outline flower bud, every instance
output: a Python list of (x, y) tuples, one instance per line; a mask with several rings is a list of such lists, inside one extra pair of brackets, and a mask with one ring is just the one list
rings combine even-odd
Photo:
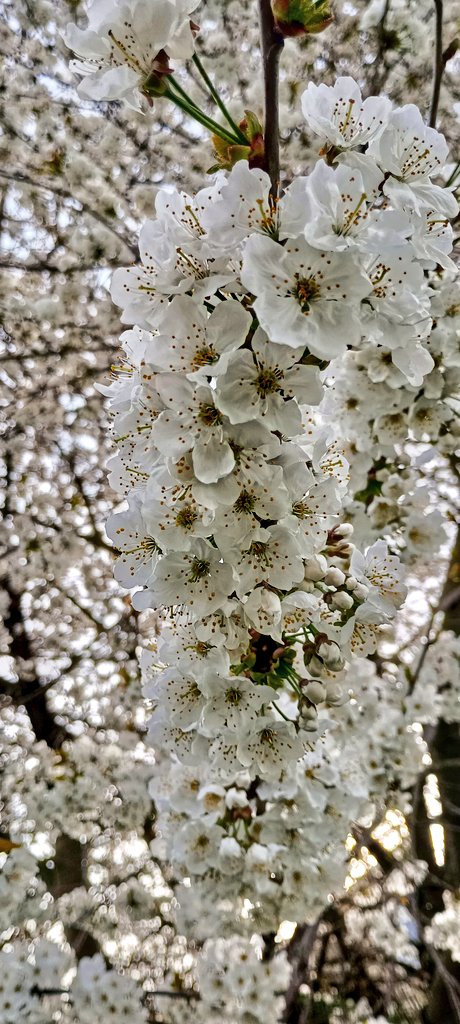
[(326, 583), (331, 586), (339, 587), (343, 585), (345, 581), (346, 577), (342, 570), (335, 566), (331, 566), (328, 570), (324, 578)]
[(308, 669), (312, 676), (319, 678), (322, 678), (324, 671), (324, 664), (322, 660), (315, 655), (309, 660)]
[(226, 793), (225, 801), (226, 805), (229, 809), (240, 808), (246, 807), (248, 803), (248, 798), (245, 790), (239, 790), (235, 788), (231, 788)]
[(326, 688), (322, 682), (318, 680), (312, 680), (309, 684), (306, 690), (307, 698), (315, 705), (316, 705), (322, 702), (326, 699)]
[(296, 36), (321, 33), (334, 21), (328, 0), (271, 0), (272, 10), (277, 30), (284, 36)]
[(317, 727), (317, 721), (318, 715), (315, 707), (308, 704), (300, 704), (299, 709), (299, 725), (303, 728), (309, 731), (314, 731)]
[(367, 596), (369, 592), (369, 588), (365, 584), (361, 583), (357, 583), (354, 592), (355, 597), (359, 600), (364, 600)]
[(317, 555), (305, 562), (305, 577), (310, 580), (316, 582), (324, 578), (326, 572), (328, 567), (326, 558), (322, 555)]
[(348, 695), (338, 683), (334, 682), (328, 682), (326, 688), (327, 690), (326, 703), (332, 706), (339, 706), (345, 703), (348, 699)]
[(255, 114), (246, 109), (245, 118), (238, 124), (247, 140), (247, 144), (230, 143), (216, 135), (212, 136), (214, 152), (217, 162), (207, 173), (213, 173), (221, 168), (229, 170), (240, 160), (247, 160), (251, 168), (261, 167), (264, 159), (264, 146), (263, 129)]
[(322, 643), (318, 650), (318, 654), (321, 658), (326, 666), (332, 671), (336, 672), (342, 670), (344, 666), (344, 658), (340, 647), (334, 641), (329, 643)]
[(342, 611), (346, 611), (350, 610), (353, 606), (353, 599), (347, 592), (343, 591), (338, 592), (333, 594), (330, 604), (332, 608), (338, 609)]

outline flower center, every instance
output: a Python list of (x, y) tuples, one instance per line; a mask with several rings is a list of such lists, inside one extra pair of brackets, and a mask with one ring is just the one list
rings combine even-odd
[(204, 850), (208, 848), (209, 844), (209, 838), (203, 834), (198, 836), (195, 843), (195, 848), (198, 850)]
[(293, 515), (302, 520), (312, 513), (306, 502), (301, 500), (294, 503), (292, 507), (292, 511)]
[(195, 583), (209, 574), (210, 562), (205, 560), (201, 560), (195, 557), (191, 565), (189, 579), (190, 582)]
[(240, 701), (242, 696), (241, 691), (236, 688), (231, 688), (226, 691), (225, 698), (227, 703), (233, 706), (237, 706)]
[(176, 247), (177, 259), (177, 266), (182, 272), (199, 280), (204, 279), (209, 276), (206, 267), (195, 257), (189, 254), (185, 253), (181, 247)]
[(320, 294), (320, 286), (313, 276), (306, 278), (301, 278), (296, 274), (296, 283), (291, 293), (296, 299), (303, 313), (309, 314), (312, 302), (316, 301)]
[(200, 403), (198, 418), (205, 426), (212, 427), (222, 423), (222, 417), (220, 413), (212, 403)]
[(255, 500), (253, 496), (246, 491), (243, 490), (240, 494), (233, 507), (234, 512), (248, 514), (252, 513), (255, 505)]
[(192, 366), (197, 368), (217, 362), (219, 357), (212, 344), (204, 346), (196, 351), (192, 361)]
[(268, 546), (266, 543), (260, 542), (253, 542), (250, 547), (249, 554), (260, 562), (268, 565), (270, 560), (269, 559), (267, 550)]
[(199, 642), (189, 648), (201, 657), (206, 657), (210, 650), (212, 650), (212, 645), (204, 642)]
[(269, 394), (274, 393), (281, 390), (280, 382), (283, 378), (284, 374), (279, 368), (262, 367), (255, 379), (254, 384), (259, 395), (264, 398)]
[(197, 512), (189, 505), (182, 508), (178, 513), (175, 520), (177, 526), (187, 529), (191, 528), (198, 517)]

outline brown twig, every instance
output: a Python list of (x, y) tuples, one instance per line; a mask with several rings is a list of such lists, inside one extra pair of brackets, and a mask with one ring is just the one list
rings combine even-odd
[(276, 29), (272, 12), (270, 0), (259, 0), (260, 30), (264, 80), (264, 126), (265, 168), (270, 177), (273, 193), (278, 194), (280, 175), (279, 142), (279, 61), (284, 42), (282, 35)]
[(445, 62), (443, 52), (442, 35), (443, 29), (443, 0), (434, 0), (435, 8), (435, 38), (434, 67), (433, 84), (429, 118), (429, 125), (435, 128), (439, 103), (441, 84), (445, 66)]

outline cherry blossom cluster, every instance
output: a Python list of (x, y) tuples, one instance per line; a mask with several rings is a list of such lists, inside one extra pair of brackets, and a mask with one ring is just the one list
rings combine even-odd
[(269, 1024), (276, 1024), (283, 1010), (283, 999), (279, 996), (288, 986), (290, 974), (286, 953), (280, 950), (271, 960), (263, 959), (263, 942), (258, 947), (246, 939), (236, 936), (230, 939), (218, 939), (205, 943), (197, 962), (197, 977), (202, 1004), (199, 1008), (201, 1018), (205, 1021), (219, 1020), (226, 1021), (256, 1021), (262, 1018)]
[[(9, 78), (3, 123), (6, 316), (2, 341), (14, 428), (5, 435), (7, 560), (2, 609), (13, 622), (2, 720), (4, 735), (0, 853), (0, 1021), (31, 1024), (142, 1021), (154, 1016), (170, 1024), (252, 1024), (284, 1018), (281, 991), (292, 992), (283, 944), (299, 922), (288, 952), (294, 986), (313, 977), (301, 964), (303, 922), (317, 921), (333, 897), (344, 910), (344, 949), (364, 949), (398, 976), (431, 946), (459, 958), (456, 894), (424, 933), (409, 912), (420, 879), (385, 882), (385, 903), (364, 909), (359, 884), (340, 897), (345, 876), (369, 863), (356, 837), (383, 808), (409, 825), (416, 777), (432, 786), (428, 726), (459, 721), (459, 639), (446, 631), (422, 649), (414, 590), (433, 595), (453, 529), (456, 484), (451, 475), (460, 436), (458, 412), (460, 311), (449, 224), (460, 165), (446, 165), (442, 137), (426, 129), (413, 106), (394, 110), (387, 99), (365, 101), (350, 80), (306, 90), (303, 126), (294, 102), (302, 76), (359, 73), (364, 88), (427, 109), (435, 18), (432, 0), (334, 0), (335, 25), (305, 48), (286, 38), (280, 86), (283, 183), (276, 198), (254, 159), (216, 177), (194, 200), (171, 189), (159, 192), (156, 217), (142, 232), (144, 264), (118, 274), (114, 286), (128, 328), (113, 416), (121, 455), (112, 463), (112, 480), (129, 501), (130, 513), (109, 527), (123, 554), (116, 574), (147, 589), (136, 601), (161, 609), (140, 619), (141, 631), (161, 636), (142, 656), (147, 700), (142, 707), (135, 669), (136, 617), (110, 577), (110, 552), (99, 527), (110, 499), (102, 482), (101, 408), (87, 382), (101, 373), (116, 330), (102, 290), (107, 268), (130, 260), (133, 224), (152, 213), (155, 185), (185, 180), (193, 193), (213, 159), (231, 169), (230, 140), (246, 143), (241, 112), (263, 110), (256, 0), (216, 0), (152, 0), (90, 0), (87, 30), (71, 25), (65, 34), (81, 82), (76, 96), (58, 44), (69, 4), (19, 2), (1, 22)], [(161, 562), (188, 552), (199, 559), (202, 543), (219, 552), (218, 566), (230, 566), (232, 587), (216, 611), (196, 614), (196, 597), (161, 607), (153, 593)], [(297, 1002), (315, 1000), (333, 1024), (385, 1024), (397, 1015), (386, 999), (357, 1005), (303, 987)], [(269, 543), (262, 531), (286, 544), (289, 573), (301, 560), (304, 574), (290, 586), (281, 558), (250, 588), (247, 565), (252, 543)], [(396, 553), (410, 572), (411, 598), (396, 623), (402, 654), (386, 643), (369, 659), (403, 595)], [(454, 60), (443, 76), (438, 120), (456, 143)], [(222, 420), (222, 433), (196, 432), (192, 407), (202, 385)], [(286, 13), (326, 14), (328, 0), (271, 0), (279, 25)], [(194, 50), (200, 24), (199, 51), (214, 76), (217, 55), (221, 126), (210, 116), (217, 95)], [(458, 0), (444, 6), (444, 47), (457, 33)], [(36, 696), (50, 718), (34, 737)], [(189, 117), (214, 134), (215, 157)], [(37, 431), (26, 422), (39, 409), (41, 460), (36, 458)], [(80, 961), (82, 939), (104, 954)], [(149, 704), (154, 705), (149, 748), (143, 744)], [(83, 27), (85, 5), (73, 4), (73, 15)], [(38, 687), (29, 702), (32, 671)]]
[[(107, 968), (103, 956), (83, 957), (76, 966), (71, 956), (60, 948), (56, 942), (42, 939), (32, 944), (25, 942), (16, 942), (0, 951), (0, 1009), (2, 1024), (16, 1024), (19, 1020), (31, 1024), (47, 1024), (54, 1016), (56, 1005), (56, 996), (65, 995), (65, 1001), (59, 1000), (59, 1019), (68, 1023), (91, 1024), (99, 1017), (112, 1024), (123, 1024), (127, 1021), (137, 1024), (146, 1024), (148, 1017), (147, 1009), (142, 1004), (142, 990), (132, 979)], [(67, 984), (71, 972), (72, 982)]]
[[(350, 501), (348, 460), (343, 453), (354, 437), (346, 418), (357, 408), (349, 389), (361, 396), (366, 360), (387, 358), (412, 401), (435, 364), (425, 344), (431, 330), (431, 291), (425, 273), (439, 263), (449, 271), (452, 232), (448, 219), (458, 208), (451, 192), (432, 182), (448, 156), (444, 137), (424, 124), (414, 105), (394, 109), (386, 98), (363, 100), (354, 80), (342, 77), (333, 87), (309, 85), (301, 100), (309, 130), (319, 138), (322, 156), (308, 176), (297, 178), (275, 198), (267, 175), (241, 161), (193, 198), (173, 189), (158, 192), (155, 219), (144, 224), (140, 237), (141, 264), (114, 272), (111, 295), (122, 310), (124, 359), (109, 390), (119, 451), (112, 463), (111, 481), (126, 496), (128, 508), (109, 519), (108, 533), (121, 553), (115, 574), (124, 587), (144, 586), (132, 598), (136, 609), (156, 608), (175, 615), (154, 652), (145, 652), (146, 692), (154, 707), (149, 738), (158, 754), (155, 799), (162, 813), (158, 841), (179, 870), (196, 878), (221, 877), (221, 896), (263, 900), (265, 919), (278, 918), (281, 884), (288, 903), (293, 843), (283, 843), (284, 827), (267, 828), (258, 820), (284, 785), (297, 794), (311, 757), (324, 758), (331, 711), (350, 697), (347, 660), (371, 653), (405, 596), (398, 560), (379, 539), (363, 555), (352, 545), (343, 510)], [(302, 871), (323, 870), (328, 850), (339, 840), (336, 828), (321, 849), (297, 851)], [(382, 403), (378, 374), (365, 408), (392, 415), (401, 401), (397, 388), (390, 389), (393, 405)], [(161, 776), (172, 761), (172, 786), (162, 800)], [(344, 790), (340, 770), (333, 783)], [(325, 892), (332, 881), (325, 871)]]

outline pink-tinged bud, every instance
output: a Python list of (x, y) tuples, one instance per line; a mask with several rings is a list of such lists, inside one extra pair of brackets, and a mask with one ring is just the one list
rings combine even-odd
[(276, 28), (283, 36), (298, 36), (319, 33), (326, 29), (334, 20), (330, 7), (329, 0), (270, 0)]

